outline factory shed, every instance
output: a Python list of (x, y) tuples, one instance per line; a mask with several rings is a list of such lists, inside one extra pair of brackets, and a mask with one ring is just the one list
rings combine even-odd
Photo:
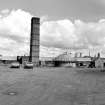
[(29, 62), (29, 56), (17, 56), (17, 60), (20, 64), (24, 64), (25, 62)]
[(17, 61), (17, 57), (15, 56), (2, 56), (2, 58), (1, 59), (3, 63), (10, 64), (8, 63), (16, 62)]
[(63, 66), (61, 65), (65, 66), (65, 65), (73, 67), (77, 66), (78, 67), (83, 67), (81, 66), (85, 67), (83, 66), (88, 67), (91, 61), (91, 57), (85, 57), (79, 56), (81, 57), (75, 57), (71, 56), (71, 53), (64, 53), (58, 56), (54, 59), (55, 66)]
[(98, 68), (105, 68), (105, 58), (97, 58), (95, 61), (95, 67)]
[(54, 61), (54, 65), (57, 66), (64, 66), (75, 67), (75, 63), (76, 59), (70, 55), (72, 54), (70, 53), (65, 52), (65, 53), (58, 55), (60, 56), (55, 57), (53, 61)]
[(53, 67), (54, 66), (54, 62), (53, 61), (54, 57), (41, 57), (39, 58), (40, 60), (40, 66), (46, 66)]
[(75, 60), (77, 67), (89, 67), (89, 65), (91, 61), (91, 57), (79, 57), (75, 58), (76, 62)]
[(54, 58), (54, 62), (55, 61), (68, 62), (74, 62), (76, 59), (70, 55), (72, 54), (70, 53), (66, 53), (66, 52), (62, 54), (61, 54), (58, 56)]

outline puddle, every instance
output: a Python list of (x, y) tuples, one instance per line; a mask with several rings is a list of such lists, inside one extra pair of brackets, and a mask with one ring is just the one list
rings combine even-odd
[(17, 91), (6, 91), (1, 94), (12, 96), (14, 96), (18, 95), (18, 92)]

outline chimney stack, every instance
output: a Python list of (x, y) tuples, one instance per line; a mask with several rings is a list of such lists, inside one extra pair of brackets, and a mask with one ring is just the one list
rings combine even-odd
[(39, 64), (39, 53), (40, 41), (40, 37), (39, 39), (40, 35), (40, 18), (36, 17), (32, 17), (31, 22), (31, 31), (30, 44), (30, 56), (29, 61), (33, 63), (35, 67), (36, 66)]

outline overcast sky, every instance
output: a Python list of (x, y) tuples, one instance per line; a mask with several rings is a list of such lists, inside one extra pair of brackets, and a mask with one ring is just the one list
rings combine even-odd
[(95, 21), (99, 19), (101, 19), (105, 17), (105, 0), (0, 0), (0, 10), (7, 9), (21, 9), (29, 12), (33, 14), (34, 15), (38, 15), (40, 16), (47, 15), (52, 19), (63, 19), (67, 18), (75, 20), (73, 19), (80, 19), (86, 21)]
[(69, 48), (73, 50), (74, 51), (83, 51), (83, 53), (85, 53), (90, 50), (93, 55), (95, 54), (93, 53), (101, 52), (104, 56), (105, 54), (105, 4), (105, 0), (0, 0), (0, 53), (3, 55), (19, 55), (28, 54), (29, 50), (30, 27), (30, 21), (32, 16), (39, 16), (41, 19), (41, 33), (40, 37), (41, 49), (41, 56), (50, 56), (59, 54), (62, 51), (59, 49)]

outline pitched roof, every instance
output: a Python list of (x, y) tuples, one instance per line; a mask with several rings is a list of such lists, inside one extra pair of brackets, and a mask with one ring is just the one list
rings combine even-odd
[(72, 58), (71, 53), (64, 53), (58, 56), (53, 60), (58, 61), (91, 61), (91, 58), (89, 57), (73, 57)]

